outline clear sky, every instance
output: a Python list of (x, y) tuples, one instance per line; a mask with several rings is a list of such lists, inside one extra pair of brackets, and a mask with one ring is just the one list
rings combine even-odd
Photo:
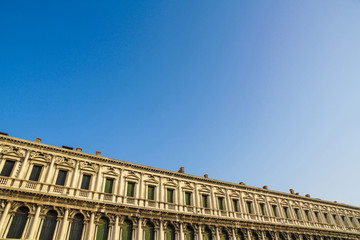
[(93, 153), (98, 149), (104, 156), (175, 171), (184, 165), (186, 173), (201, 176), (206, 173), (211, 178), (261, 187), (266, 184), (271, 189), (286, 192), (291, 188), (303, 195), (360, 206), (359, 172), (360, 166), (360, 0), (309, 0), (299, 1), (253, 0), (226, 0), (100, 1), (30, 1), (2, 0), (0, 6), (0, 131), (7, 132), (12, 136), (32, 140), (39, 136), (48, 145), (82, 147), (84, 152)]

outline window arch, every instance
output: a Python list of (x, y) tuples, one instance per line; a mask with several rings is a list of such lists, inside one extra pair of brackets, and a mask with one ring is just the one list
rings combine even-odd
[(130, 240), (132, 239), (133, 223), (133, 222), (128, 219), (126, 220), (125, 220), (122, 226), (122, 235), (121, 239), (124, 240)]
[(211, 230), (207, 227), (206, 226), (204, 233), (204, 240), (212, 240), (212, 234)]
[(97, 235), (96, 239), (99, 240), (106, 240), (108, 239), (109, 231), (109, 224), (110, 222), (108, 218), (106, 217), (101, 217), (99, 221), (97, 231)]
[(265, 236), (265, 240), (272, 240), (272, 237), (269, 231), (266, 231)]
[(154, 240), (155, 238), (155, 228), (153, 223), (149, 222), (145, 225), (145, 240)]
[(18, 208), (12, 221), (10, 228), (8, 232), (7, 237), (8, 238), (20, 239), (22, 237), (28, 218), (29, 209), (27, 207), (23, 206), (23, 207)]
[(259, 238), (258, 234), (254, 231), (252, 231), (252, 239), (255, 240), (259, 240)]
[(285, 238), (283, 234), (283, 233), (280, 232), (279, 235), (279, 240), (285, 240)]
[(172, 224), (168, 223), (167, 225), (165, 237), (165, 240), (175, 240), (175, 228)]
[(220, 234), (220, 240), (229, 240), (229, 236), (227, 231), (224, 229), (223, 228)]
[(84, 216), (81, 214), (79, 213), (75, 215), (71, 224), (71, 226), (69, 240), (81, 240), (82, 235), (83, 231), (84, 223)]
[(195, 233), (193, 228), (189, 225), (187, 225), (185, 231), (185, 240), (194, 240), (195, 238)]
[(45, 217), (42, 227), (41, 233), (39, 239), (40, 240), (49, 240), (53, 239), (53, 237), (57, 223), (57, 217), (58, 215), (56, 211), (52, 210), (51, 210), (49, 211), (48, 211)]

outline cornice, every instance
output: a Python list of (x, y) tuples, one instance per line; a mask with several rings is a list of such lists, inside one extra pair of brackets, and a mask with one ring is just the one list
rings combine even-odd
[(215, 184), (229, 187), (238, 189), (244, 191), (250, 191), (259, 193), (264, 194), (272, 194), (278, 197), (282, 197), (293, 200), (299, 200), (312, 202), (316, 203), (325, 204), (335, 207), (342, 207), (349, 208), (355, 210), (360, 211), (360, 207), (358, 207), (342, 203), (337, 203), (325, 200), (297, 195), (282, 192), (274, 190), (260, 188), (246, 185), (242, 185), (234, 183), (213, 179), (201, 177), (184, 173), (180, 173), (176, 172), (143, 165), (128, 162), (121, 160), (114, 159), (106, 157), (94, 155), (82, 152), (78, 152), (74, 150), (70, 150), (59, 147), (17, 138), (3, 135), (0, 135), (0, 141), (4, 143), (16, 144), (32, 148), (31, 150), (43, 150), (50, 151), (53, 153), (62, 154), (79, 158), (82, 158), (78, 160), (83, 160), (85, 159), (95, 161), (99, 164), (105, 164), (103, 163), (112, 164), (133, 168), (137, 170), (144, 170), (178, 178), (183, 179), (188, 179), (204, 183), (211, 184)]

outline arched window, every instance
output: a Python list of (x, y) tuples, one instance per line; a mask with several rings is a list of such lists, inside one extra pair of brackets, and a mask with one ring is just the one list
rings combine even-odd
[(166, 229), (165, 240), (175, 240), (175, 228), (172, 224), (168, 224)]
[(13, 218), (10, 228), (8, 232), (7, 237), (8, 238), (20, 239), (22, 236), (27, 222), (29, 210), (27, 207), (20, 207), (16, 212), (14, 217)]
[(83, 231), (84, 223), (84, 218), (82, 214), (76, 214), (74, 217), (72, 222), (71, 225), (69, 240), (81, 240), (82, 235)]
[(229, 240), (229, 236), (227, 231), (224, 229), (223, 229), (220, 234), (220, 239), (223, 240)]
[(281, 240), (285, 240), (285, 237), (284, 236), (280, 231), (279, 235), (279, 239)]
[(122, 238), (120, 239), (125, 240), (132, 240), (132, 237), (133, 225), (132, 221), (128, 220), (125, 220), (122, 226)]
[(245, 240), (245, 238), (244, 233), (240, 230), (238, 230), (237, 239), (238, 240)]
[(189, 225), (188, 224), (185, 230), (185, 240), (194, 240), (195, 238), (195, 236), (194, 229)]
[(145, 226), (145, 240), (154, 240), (155, 238), (155, 230), (154, 225), (150, 222), (148, 222)]
[(265, 240), (272, 240), (272, 236), (271, 236), (270, 232), (266, 231), (265, 236)]
[(291, 240), (297, 240), (295, 234), (292, 233), (291, 236)]
[(46, 214), (42, 227), (41, 233), (39, 239), (40, 240), (49, 240), (53, 239), (53, 237), (55, 230), (57, 222), (57, 217), (58, 215), (56, 211), (52, 210)]
[(212, 240), (212, 234), (211, 230), (207, 227), (206, 226), (204, 233), (204, 237), (203, 235), (204, 239), (205, 240)]
[(106, 240), (108, 239), (109, 229), (109, 219), (105, 217), (101, 217), (99, 221), (97, 231), (97, 235), (96, 239), (99, 240)]

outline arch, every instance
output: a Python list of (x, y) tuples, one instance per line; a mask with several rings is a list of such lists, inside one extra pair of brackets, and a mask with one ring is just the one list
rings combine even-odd
[(48, 211), (45, 217), (42, 227), (41, 233), (39, 239), (40, 240), (49, 240), (53, 239), (53, 237), (57, 223), (57, 218), (58, 214), (56, 211), (52, 210), (51, 210), (49, 211)]
[(123, 222), (122, 229), (122, 234), (121, 239), (124, 240), (131, 240), (132, 238), (133, 226), (133, 222), (131, 220), (127, 219)]
[(279, 235), (279, 240), (286, 240), (283, 233), (280, 232)]
[(195, 238), (195, 232), (192, 226), (188, 224), (185, 229), (185, 240), (194, 240)]
[(28, 218), (29, 208), (22, 206), (17, 209), (12, 221), (10, 228), (7, 234), (7, 238), (12, 238), (19, 239), (22, 237), (25, 227), (27, 223)]
[(172, 224), (168, 223), (167, 226), (165, 233), (165, 240), (175, 240), (175, 228)]
[(237, 232), (237, 240), (245, 240), (245, 237), (243, 231), (239, 229)]
[(290, 239), (293, 240), (297, 240), (297, 239), (294, 233), (291, 233), (290, 235)]
[(265, 240), (272, 240), (272, 237), (269, 231), (266, 231), (264, 238), (265, 236)]
[(74, 216), (72, 223), (71, 222), (71, 227), (70, 231), (69, 240), (81, 240), (84, 226), (84, 217), (82, 214), (78, 213)]
[(206, 227), (204, 233), (203, 239), (206, 240), (212, 240), (212, 231), (208, 228), (210, 227)]
[(223, 228), (220, 234), (220, 240), (229, 240), (229, 236), (228, 232), (224, 229)]
[(109, 224), (110, 222), (108, 218), (106, 217), (101, 217), (99, 220), (97, 228), (97, 235), (96, 240), (106, 240), (108, 239), (109, 231)]
[(149, 222), (147, 222), (147, 224), (145, 226), (145, 238), (143, 239), (148, 240), (154, 240), (155, 238), (155, 228), (153, 223)]

